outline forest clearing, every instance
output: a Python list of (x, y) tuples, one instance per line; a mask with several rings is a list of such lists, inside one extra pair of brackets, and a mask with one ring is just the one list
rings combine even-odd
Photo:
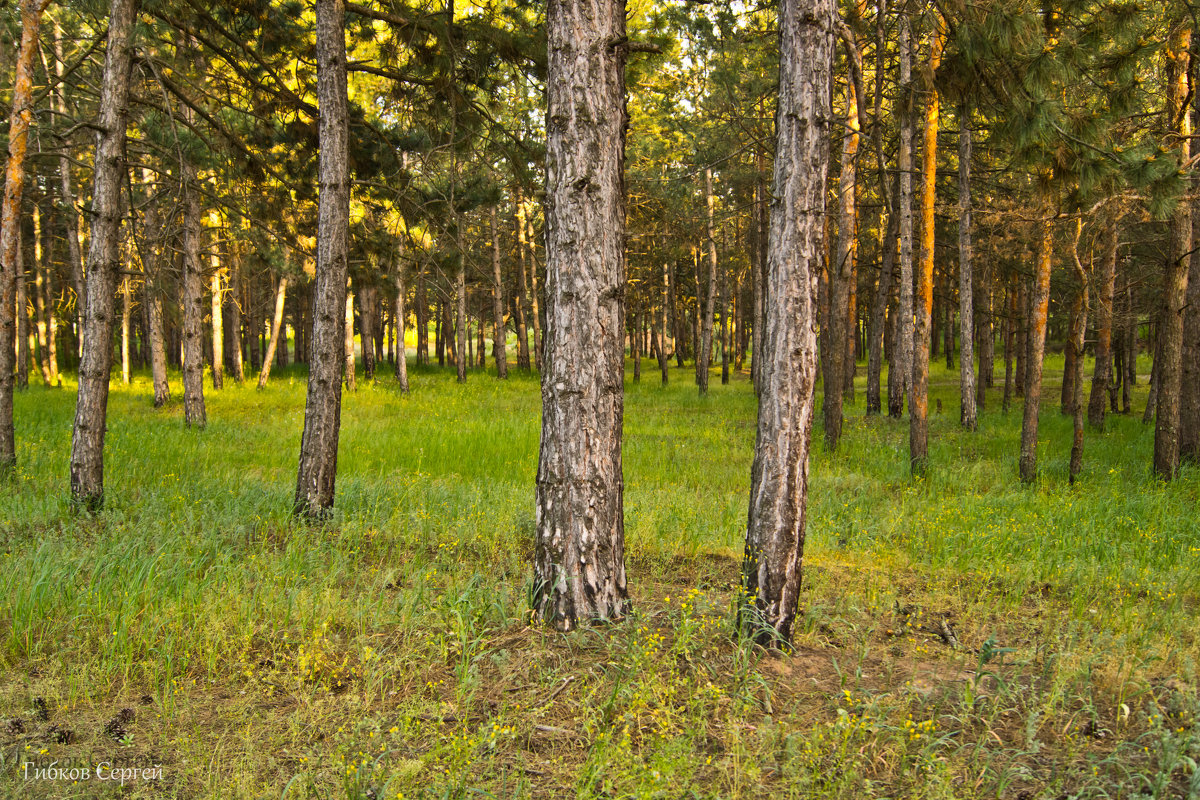
[[(17, 399), (28, 428), (19, 492), (0, 497), (0, 515), (22, 521), (4, 532), (0, 593), (5, 667), (0, 689), (5, 792), (17, 797), (308, 797), (1194, 797), (1198, 734), (1195, 683), (1200, 546), (1194, 525), (1200, 474), (1191, 468), (1172, 485), (1155, 484), (1147, 472), (1153, 429), (1119, 414), (1094, 440), (1082, 481), (1067, 485), (1070, 418), (1045, 409), (1042, 482), (1028, 489), (1014, 479), (1020, 414), (988, 409), (972, 435), (950, 413), (931, 417), (936, 467), (918, 484), (908, 479), (903, 423), (883, 417), (848, 419), (844, 448), (815, 454), (801, 621), (791, 657), (770, 653), (737, 636), (732, 609), (738, 587), (755, 401), (745, 375), (699, 399), (685, 372), (666, 390), (653, 381), (626, 384), (626, 510), (631, 616), (621, 623), (559, 635), (529, 624), (532, 497), (538, 437), (538, 382), (514, 373), (504, 382), (479, 372), (460, 387), (452, 369), (414, 370), (407, 398), (390, 379), (363, 386), (345, 401), (337, 518), (325, 529), (298, 524), (287, 509), (303, 398), (303, 373), (285, 370), (265, 393), (246, 385), (214, 395), (204, 437), (189, 436), (179, 402), (156, 412), (147, 401), (148, 373), (113, 391), (110, 468), (118, 492), (103, 516), (80, 522), (61, 491), (72, 392), (34, 388)], [(118, 757), (162, 765), (163, 780), (118, 786), (23, 782), (16, 766), (26, 747), (47, 757)], [(953, 403), (954, 376), (935, 366), (932, 397)], [(122, 743), (105, 730), (124, 707), (135, 712)], [(1056, 382), (1062, 360), (1050, 358), (1046, 374)], [(942, 639), (944, 620), (958, 644)]]

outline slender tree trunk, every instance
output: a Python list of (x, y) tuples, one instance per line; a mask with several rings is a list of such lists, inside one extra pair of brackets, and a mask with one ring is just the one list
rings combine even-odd
[[(840, 440), (843, 418), (843, 403), (848, 381), (852, 387), (854, 351), (852, 323), (856, 315), (850, 299), (855, 278), (857, 251), (857, 162), (860, 134), (860, 123), (855, 82), (848, 79), (845, 98), (846, 128), (842, 137), (841, 168), (837, 189), (839, 203), (837, 247), (834, 263), (828, 266), (829, 329), (827, 355), (828, 368), (823, 385), (823, 410), (825, 445), (828, 450), (835, 451)], [(847, 46), (849, 59), (857, 55)]]
[(124, 157), (134, 22), (140, 5), (138, 0), (111, 0), (107, 46), (101, 91), (99, 120), (102, 133), (98, 135), (94, 170), (88, 262), (86, 274), (86, 307), (77, 401), (70, 461), (70, 481), (73, 503), (93, 511), (101, 508), (104, 500), (103, 454), (111, 363), (115, 284), (119, 266), (119, 231), (122, 211), (121, 192), (126, 166)]
[(992, 387), (994, 379), (995, 341), (993, 303), (992, 268), (990, 264), (984, 263), (976, 270), (975, 303), (975, 318), (978, 324), (975, 333), (975, 339), (979, 345), (978, 368), (976, 382), (976, 398), (977, 410), (981, 412), (986, 408), (986, 390)]
[(1005, 322), (1005, 339), (1004, 348), (1005, 370), (1005, 380), (1002, 404), (1002, 409), (1006, 414), (1010, 408), (1014, 390), (1014, 357), (1016, 348), (1015, 337), (1016, 331), (1017, 297), (1012, 285), (1010, 284), (1007, 290), (1008, 300), (1008, 312)]
[(904, 398), (908, 397), (910, 417), (912, 413), (912, 380), (914, 359), (914, 310), (912, 151), (914, 132), (911, 37), (908, 14), (900, 14), (899, 59), (900, 82), (905, 99), (900, 110), (900, 138), (898, 156), (899, 186), (899, 212), (900, 282), (898, 296), (898, 318), (896, 355), (888, 368), (899, 372), (903, 382), (902, 391), (889, 400), (889, 415), (897, 419), (902, 415)]
[(34, 256), (33, 266), (34, 288), (34, 303), (36, 318), (37, 359), (45, 386), (54, 386), (57, 378), (57, 370), (49, 353), (50, 345), (49, 327), (47, 318), (48, 306), (45, 295), (45, 280), (43, 275), (48, 273), (49, 262), (48, 253), (43, 247), (43, 227), (39, 205), (35, 203), (32, 209)]
[(572, 630), (585, 620), (621, 618), (628, 607), (624, 560), (622, 441), (624, 349), (623, 344), (624, 229), (625, 225), (623, 171), (625, 128), (624, 46), (626, 26), (624, 0), (551, 0), (548, 10), (548, 70), (546, 247), (547, 257), (547, 332), (542, 383), (543, 417), (537, 484), (537, 533), (533, 606), (538, 619), (561, 630)]
[(535, 366), (540, 372), (543, 368), (543, 360), (545, 343), (543, 333), (540, 304), (540, 292), (538, 286), (537, 261), (533, 222), (526, 216), (528, 256), (529, 254), (531, 318), (533, 329), (534, 359)]
[(1106, 230), (1104, 255), (1101, 260), (1101, 270), (1098, 283), (1099, 291), (1099, 300), (1096, 310), (1096, 324), (1097, 334), (1094, 369), (1088, 407), (1088, 422), (1093, 429), (1103, 431), (1105, 422), (1105, 400), (1111, 380), (1113, 317), (1113, 304), (1119, 237), (1118, 221), (1114, 218), (1109, 220)]
[(790, 645), (799, 596), (806, 524), (809, 453), (817, 375), (816, 282), (822, 250), (829, 135), (832, 124), (830, 109), (836, 7), (831, 0), (780, 0), (781, 55), (774, 193), (778, 203), (772, 216), (768, 248), (769, 303), (757, 431), (743, 569), (743, 599), (739, 611), (740, 625), (765, 644)]
[(223, 297), (224, 293), (222, 285), (222, 271), (214, 242), (211, 258), (212, 275), (211, 280), (211, 321), (213, 357), (212, 362), (212, 382), (214, 390), (219, 390), (223, 388), (224, 367), (224, 358), (225, 352), (223, 335), (224, 324), (222, 316)]
[(720, 308), (721, 350), (721, 379), (722, 385), (728, 385), (730, 381), (730, 343), (728, 270), (724, 270), (720, 278)]
[(374, 285), (369, 283), (362, 286), (357, 294), (359, 312), (360, 336), (362, 347), (362, 358), (364, 366), (364, 380), (369, 382), (374, 380), (376, 361), (374, 347), (375, 332), (378, 326), (376, 315), (377, 298), (376, 294), (377, 290)]
[[(1193, 249), (1190, 256), (1187, 296), (1185, 308), (1181, 363), (1180, 442), (1180, 459), (1195, 463), (1200, 462), (1200, 251)], [(1193, 202), (1192, 214), (1194, 232), (1200, 215), (1200, 204)]]
[[(68, 249), (69, 267), (76, 296), (78, 330), (82, 338), (85, 315), (86, 289), (84, 282), (79, 230), (80, 221), (76, 205), (76, 199), (72, 188), (70, 170), (71, 160), (68, 151), (65, 146), (59, 154), (59, 173), (61, 193), (61, 208)], [(66, 103), (66, 84), (63, 80), (64, 60), (62, 45), (62, 34), (60, 25), (57, 19), (53, 21), (54, 33), (54, 67), (57, 83), (54, 95), (56, 112), (65, 119), (68, 113)], [(79, 348), (77, 355), (83, 353)]]
[(713, 338), (713, 319), (717, 290), (717, 278), (718, 260), (715, 237), (714, 216), (714, 204), (711, 167), (705, 169), (706, 233), (709, 266), (707, 293), (702, 312), (699, 293), (701, 288), (698, 279), (697, 292), (697, 312), (701, 313), (700, 350), (696, 363), (697, 382), (701, 396), (707, 394), (709, 385), (709, 373), (712, 360)]
[[(1179, 202), (1170, 225), (1170, 246), (1164, 280), (1163, 307), (1160, 316), (1158, 352), (1161, 356), (1158, 378), (1153, 464), (1155, 474), (1165, 480), (1172, 480), (1178, 471), (1180, 460), (1180, 426), (1184, 317), (1187, 298), (1189, 259), (1193, 246), (1190, 203)], [(1182, 165), (1189, 161), (1191, 128), (1186, 103), (1191, 82), (1189, 78), (1191, 32), (1183, 22), (1177, 22), (1167, 41), (1167, 113), (1169, 126), (1176, 134), (1177, 158)]]
[(630, 328), (630, 353), (633, 364), (633, 381), (640, 384), (642, 355), (641, 349), (642, 329), (642, 315), (640, 310), (636, 310), (633, 314), (632, 324)]
[(1082, 389), (1084, 369), (1084, 351), (1087, 323), (1088, 289), (1088, 276), (1079, 255), (1079, 242), (1081, 237), (1083, 220), (1082, 216), (1077, 219), (1073, 243), (1073, 263), (1077, 284), (1077, 295), (1076, 304), (1079, 308), (1079, 312), (1075, 317), (1069, 345), (1074, 354), (1072, 384), (1073, 395), (1070, 401), (1073, 417), (1073, 439), (1069, 467), (1069, 482), (1073, 485), (1081, 470), (1083, 443), (1084, 413), (1082, 398)]
[(393, 266), (393, 277), (396, 294), (393, 311), (394, 326), (396, 333), (396, 344), (394, 350), (394, 374), (402, 393), (407, 395), (409, 391), (405, 334), (407, 315), (405, 304), (406, 289), (405, 285), (403, 264), (398, 259)]
[(527, 289), (527, 272), (524, 199), (523, 194), (518, 187), (515, 195), (516, 201), (516, 231), (518, 264), (517, 273), (517, 295), (513, 303), (513, 308), (517, 337), (517, 368), (529, 372), (531, 365), (526, 317)]
[(970, 179), (970, 165), (972, 149), (969, 108), (963, 103), (959, 108), (959, 285), (960, 367), (961, 425), (972, 432), (977, 429), (977, 414), (973, 349), (974, 339), (974, 289), (973, 285), (972, 218)]
[(425, 265), (423, 262), (418, 265), (415, 290), (416, 351), (416, 362), (418, 366), (428, 367), (430, 363), (429, 342), (429, 309), (428, 300), (425, 288)]
[(494, 326), (493, 353), (497, 368), (498, 379), (506, 379), (508, 372), (507, 360), (506, 327), (504, 319), (504, 300), (501, 268), (500, 245), (495, 206), (490, 209), (489, 221), (492, 244), (493, 291), (493, 318)]
[(266, 387), (283, 327), (286, 296), (289, 281), (288, 276), (284, 275), (279, 278), (276, 293), (275, 304), (270, 336), (256, 388), (261, 390)]
[(937, 137), (939, 118), (939, 97), (934, 78), (940, 62), (944, 36), (941, 16), (935, 16), (935, 27), (931, 39), (931, 49), (925, 82), (927, 97), (925, 113), (925, 135), (922, 153), (921, 242), (921, 258), (918, 280), (913, 348), (912, 392), (910, 402), (910, 456), (911, 470), (914, 476), (925, 475), (928, 457), (928, 390), (933, 292)]
[(1038, 420), (1040, 408), (1045, 344), (1048, 318), (1053, 232), (1051, 213), (1047, 203), (1042, 220), (1035, 278), (1031, 303), (1028, 364), (1025, 386), (1025, 397), (1019, 463), (1020, 480), (1029, 485), (1037, 479), (1037, 450)]
[(15, 311), (17, 322), (16, 331), (17, 389), (23, 391), (28, 389), (28, 380), (30, 355), (28, 299), (27, 258), (28, 249), (25, 245), (23, 232), (19, 228), (18, 235), (20, 239), (17, 250), (16, 297)]
[(354, 329), (354, 294), (348, 284), (345, 305), (344, 340), (344, 351), (345, 367), (343, 372), (346, 390), (350, 392), (356, 392), (356, 379)]
[[(242, 316), (237, 290), (241, 283), (239, 257), (235, 252), (229, 260), (230, 270), (228, 277), (229, 290), (226, 295), (228, 306), (228, 316), (230, 335), (227, 343), (234, 380), (240, 385), (245, 379), (241, 342)], [(298, 340), (297, 345), (299, 351), (300, 345)]]
[(122, 383), (128, 386), (131, 382), (130, 343), (130, 325), (132, 313), (132, 295), (127, 275), (121, 282), (122, 309), (121, 320), (121, 357)]
[(460, 232), (457, 242), (457, 266), (455, 281), (456, 314), (455, 319), (457, 381), (464, 384), (467, 376), (466, 371), (471, 359), (471, 355), (468, 351), (468, 340), (465, 277), (465, 256)]
[(309, 361), (310, 368), (294, 511), (310, 518), (326, 517), (334, 501), (341, 404), (341, 376), (343, 368), (344, 311), (347, 292), (349, 193), (347, 69), (344, 36), (344, 0), (316, 0), (317, 81), (319, 154), (318, 173), (319, 181), (316, 280), (312, 294), (313, 319)]
[[(158, 286), (161, 259), (160, 244), (161, 231), (157, 203), (151, 200), (146, 205), (142, 225), (142, 247), (141, 256), (144, 278), (144, 301), (147, 305), (151, 358), (152, 380), (154, 391), (154, 408), (160, 408), (170, 400), (170, 392), (167, 377), (167, 361), (164, 334), (162, 299)], [(154, 173), (148, 168), (142, 167), (142, 182), (149, 199), (154, 183)]]
[[(898, 214), (889, 212), (881, 246), (881, 264), (871, 311), (867, 348), (868, 354), (866, 400), (866, 412), (868, 416), (880, 414), (882, 410), (881, 383), (885, 330), (888, 320), (887, 311), (893, 290), (896, 253), (896, 242), (899, 226)], [(889, 411), (893, 392), (891, 374), (889, 376)], [(896, 356), (892, 353), (893, 364)]]
[(670, 298), (668, 266), (664, 262), (663, 269), (662, 312), (661, 327), (662, 335), (658, 347), (658, 354), (662, 385), (667, 387), (669, 378), (669, 355), (667, 351), (667, 342), (669, 325), (668, 312)]
[(183, 376), (185, 425), (203, 428), (206, 424), (206, 412), (203, 391), (203, 329), (202, 304), (204, 282), (200, 259), (201, 213), (195, 167), (184, 163), (183, 234), (183, 350)]

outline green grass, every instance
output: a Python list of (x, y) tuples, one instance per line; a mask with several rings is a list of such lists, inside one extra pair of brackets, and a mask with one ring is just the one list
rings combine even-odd
[[(106, 457), (106, 511), (92, 519), (74, 515), (66, 498), (74, 388), (32, 389), (16, 397), (19, 476), (0, 493), (0, 788), (19, 797), (878, 797), (1194, 797), (1200, 794), (1196, 619), (1200, 590), (1200, 471), (1190, 467), (1169, 486), (1149, 474), (1153, 432), (1136, 417), (1111, 416), (1106, 433), (1086, 435), (1083, 473), (1074, 489), (1066, 482), (1071, 422), (1056, 411), (1062, 360), (1050, 360), (1039, 448), (1040, 481), (1030, 488), (1016, 481), (1020, 405), (1003, 414), (996, 389), (974, 435), (959, 430), (955, 374), (933, 367), (930, 472), (918, 483), (907, 476), (907, 421), (862, 417), (861, 383), (837, 454), (814, 452), (802, 619), (795, 654), (768, 654), (738, 640), (728, 614), (737, 584), (754, 435), (755, 400), (745, 375), (699, 399), (689, 369), (675, 370), (665, 391), (648, 361), (642, 383), (626, 385), (625, 504), (632, 619), (563, 636), (526, 626), (540, 399), (537, 379), (514, 370), (506, 383), (478, 371), (461, 387), (450, 370), (413, 370), (408, 398), (387, 377), (344, 398), (336, 516), (324, 529), (299, 526), (289, 515), (305, 398), (302, 372), (279, 370), (264, 393), (248, 385), (206, 392), (209, 425), (203, 432), (184, 429), (180, 401), (153, 410), (148, 375), (112, 389)], [(162, 781), (79, 783), (22, 780), (21, 763), (33, 756), (163, 764)], [(118, 737), (104, 727), (125, 706), (136, 713)], [(962, 645), (948, 648), (937, 634), (947, 619)], [(35, 699), (45, 700), (50, 720), (37, 718)]]

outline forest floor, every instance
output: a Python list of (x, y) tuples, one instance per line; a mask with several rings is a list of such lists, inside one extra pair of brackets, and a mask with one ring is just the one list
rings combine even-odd
[[(107, 450), (107, 510), (93, 519), (72, 515), (66, 497), (74, 388), (32, 388), (15, 399), (20, 477), (0, 490), (0, 795), (18, 797), (340, 798), (597, 797), (686, 798), (1194, 798), (1199, 796), (1200, 469), (1164, 486), (1149, 475), (1153, 430), (1139, 421), (1146, 388), (1135, 396), (1135, 416), (1111, 416), (1105, 434), (1088, 433), (1080, 482), (1067, 486), (1070, 421), (1056, 407), (1062, 360), (1050, 359), (1039, 452), (1041, 482), (1026, 489), (1016, 479), (1021, 408), (1002, 413), (999, 389), (991, 391), (976, 434), (960, 431), (955, 374), (935, 366), (929, 476), (914, 483), (907, 474), (907, 422), (863, 416), (862, 381), (838, 453), (814, 452), (802, 611), (793, 655), (770, 654), (737, 639), (729, 612), (737, 589), (754, 433), (755, 400), (745, 374), (698, 399), (689, 369), (673, 371), (665, 391), (648, 363), (641, 384), (627, 383), (625, 463), (628, 577), (635, 613), (618, 624), (561, 635), (527, 626), (539, 414), (537, 378), (516, 373), (505, 383), (479, 371), (460, 387), (449, 370), (415, 371), (407, 399), (388, 376), (344, 399), (336, 519), (326, 528), (300, 527), (289, 517), (304, 406), (303, 372), (282, 370), (262, 393), (251, 384), (206, 392), (209, 424), (204, 432), (184, 429), (180, 400), (155, 411), (147, 375), (111, 391)], [(54, 763), (91, 770), (79, 783), (36, 776)], [(119, 781), (96, 764), (162, 768)]]

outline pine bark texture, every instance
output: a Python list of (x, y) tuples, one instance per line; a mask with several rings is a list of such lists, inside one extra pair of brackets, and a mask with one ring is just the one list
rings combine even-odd
[(1033, 290), (1030, 300), (1030, 312), (1024, 407), (1019, 462), (1020, 481), (1027, 484), (1033, 483), (1037, 476), (1037, 443), (1043, 372), (1043, 365), (1048, 318), (1052, 258), (1053, 226), (1049, 210), (1045, 210), (1046, 217), (1040, 223), (1041, 228)]
[(974, 300), (972, 244), (972, 217), (970, 175), (972, 147), (968, 108), (964, 105), (959, 108), (959, 280), (960, 370), (961, 426), (973, 432), (977, 426), (977, 413), (973, 349), (974, 341)]
[(9, 128), (8, 153), (2, 209), (0, 213), (0, 337), (0, 479), (10, 474), (16, 464), (13, 406), (13, 348), (16, 331), (14, 283), (21, 278), (18, 249), (21, 232), (21, 206), (25, 177), (24, 163), (32, 115), (34, 61), (38, 48), (38, 32), (42, 13), (49, 0), (23, 0), (19, 6), (22, 32), (17, 57)]
[(829, 157), (828, 138), (832, 125), (831, 99), (836, 8), (832, 0), (781, 0), (779, 15), (780, 39), (780, 70), (774, 188), (767, 257), (767, 305), (758, 418), (743, 569), (743, 598), (739, 616), (742, 626), (764, 643), (790, 644), (799, 597), (806, 522), (809, 457), (818, 370), (817, 335), (817, 281), (824, 248), (825, 189)]
[[(1187, 298), (1189, 258), (1193, 245), (1191, 208), (1187, 202), (1179, 202), (1170, 223), (1170, 243), (1165, 273), (1156, 362), (1158, 374), (1153, 463), (1154, 474), (1165, 480), (1174, 479), (1180, 464), (1180, 436), (1184, 317)], [(1191, 31), (1181, 22), (1176, 22), (1167, 44), (1167, 107), (1168, 126), (1175, 134), (1177, 159), (1181, 165), (1189, 160), (1190, 123), (1186, 105), (1190, 82), (1188, 76)]]
[(1112, 378), (1112, 362), (1113, 306), (1119, 238), (1117, 220), (1113, 219), (1108, 222), (1105, 233), (1105, 242), (1098, 280), (1099, 295), (1096, 310), (1096, 337), (1094, 369), (1088, 405), (1088, 423), (1094, 430), (1103, 431), (1105, 423), (1105, 405)]
[(91, 214), (92, 221), (86, 272), (86, 306), (77, 400), (70, 461), (70, 481), (73, 503), (93, 511), (102, 507), (104, 498), (103, 457), (112, 351), (115, 285), (119, 266), (119, 232), (121, 217), (121, 191), (126, 170), (125, 145), (134, 19), (140, 4), (137, 0), (111, 0), (107, 48), (101, 90), (99, 121), (102, 132), (97, 135)]
[(316, 277), (312, 295), (313, 326), (310, 342), (308, 387), (294, 508), (295, 512), (312, 519), (327, 516), (334, 502), (341, 403), (341, 383), (343, 367), (344, 308), (347, 288), (348, 236), (350, 184), (348, 153), (348, 106), (346, 60), (344, 36), (345, 0), (316, 0), (318, 94), (319, 178)]
[(900, 85), (904, 94), (900, 110), (900, 139), (898, 151), (899, 189), (899, 249), (900, 271), (898, 294), (898, 320), (895, 353), (888, 370), (898, 372), (902, 383), (901, 390), (895, 394), (889, 393), (889, 416), (898, 419), (902, 415), (904, 400), (908, 397), (911, 414), (911, 399), (914, 321), (913, 264), (912, 154), (913, 124), (911, 33), (908, 16), (902, 13), (899, 24), (899, 61)]
[(546, 215), (546, 323), (542, 383), (543, 418), (536, 492), (535, 617), (565, 632), (586, 621), (624, 617), (628, 607), (624, 559), (622, 446), (624, 349), (623, 344), (624, 235), (625, 221), (623, 167), (626, 124), (624, 72), (625, 9), (623, 0), (550, 0), (548, 11), (548, 81)]
[(186, 426), (203, 428), (206, 424), (206, 411), (203, 390), (203, 315), (202, 308), (204, 277), (200, 259), (201, 216), (195, 168), (189, 164), (184, 164), (183, 235), (183, 280), (182, 293), (184, 418)]

